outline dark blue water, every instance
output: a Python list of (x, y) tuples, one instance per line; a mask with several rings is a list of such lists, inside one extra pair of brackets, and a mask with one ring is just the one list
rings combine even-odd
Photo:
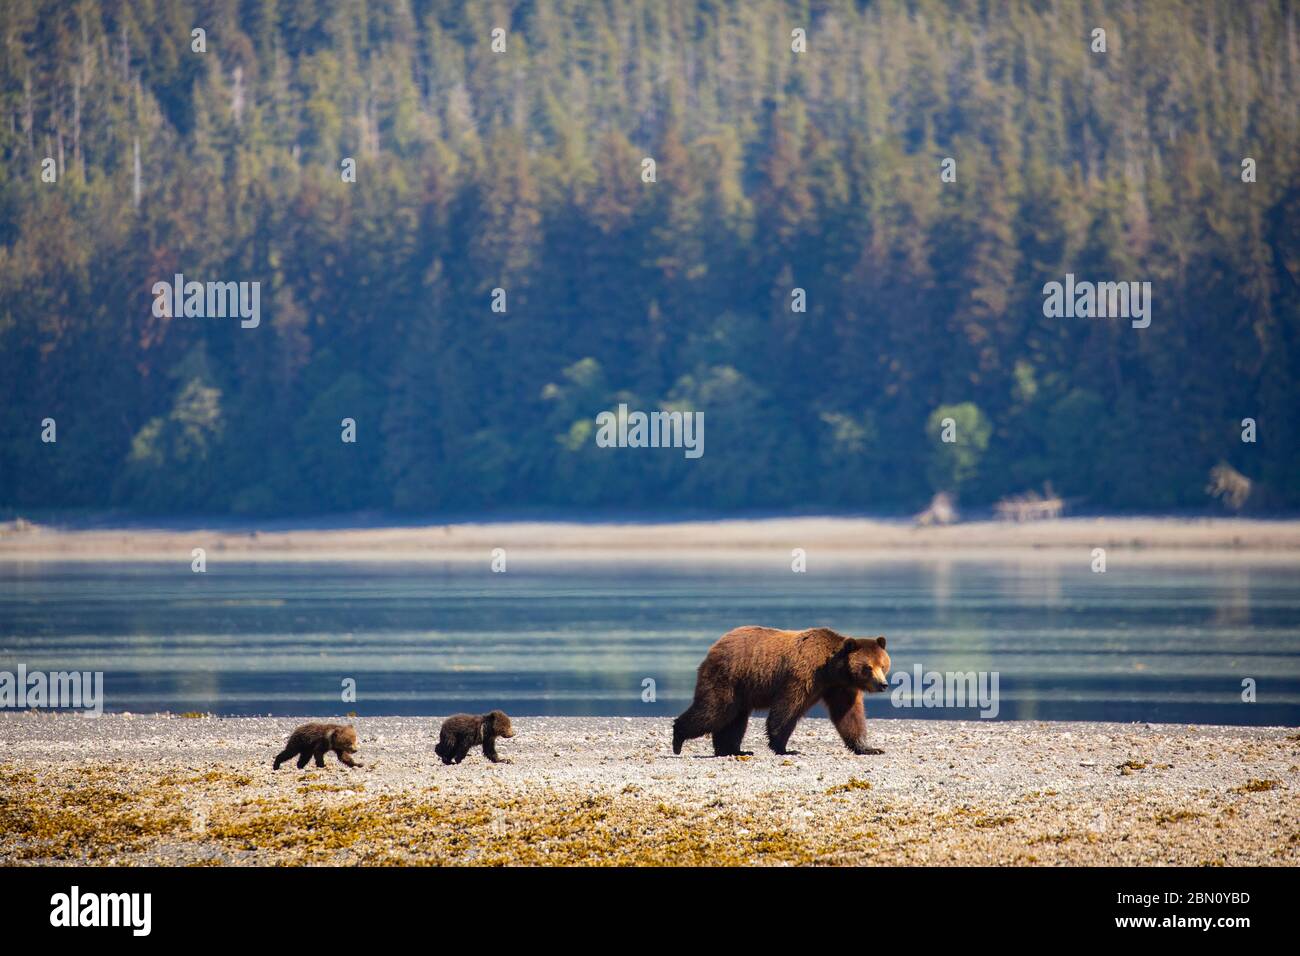
[[(979, 561), (873, 563), (800, 575), (781, 568), (564, 564), (492, 575), (486, 567), (412, 563), (227, 563), (195, 575), (186, 564), (0, 563), (0, 669), (105, 671), (105, 710), (280, 714), (433, 714), (500, 707), (519, 715), (670, 715), (690, 700), (696, 666), (713, 640), (733, 626), (750, 623), (792, 628), (824, 624), (851, 635), (887, 635), (895, 671), (998, 672), (999, 719), (1063, 719), (1300, 725), (1300, 566), (1280, 564), (1137, 565), (1094, 575), (1086, 564)], [(871, 717), (977, 718), (975, 708), (899, 709), (880, 694), (868, 701)], [(341, 698), (344, 678), (356, 680), (356, 702)], [(1255, 703), (1241, 700), (1245, 678), (1255, 681)], [(642, 700), (645, 679), (654, 680), (655, 701)]]

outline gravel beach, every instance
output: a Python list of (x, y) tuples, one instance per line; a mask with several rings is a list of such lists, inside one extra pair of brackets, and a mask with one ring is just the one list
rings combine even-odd
[(300, 719), (10, 713), (0, 716), (0, 864), (193, 865), (278, 864), (634, 865), (727, 864), (982, 864), (1293, 865), (1300, 861), (1300, 734), (1293, 728), (1197, 727), (1175, 725), (887, 720), (872, 722), (873, 742), (886, 753), (856, 758), (844, 749), (827, 719), (803, 721), (790, 744), (800, 753), (779, 757), (766, 749), (761, 720), (752, 721), (746, 741), (753, 757), (713, 758), (706, 738), (689, 743), (681, 757), (670, 752), (670, 720), (657, 718), (515, 718), (516, 736), (497, 745), (509, 764), (490, 764), (475, 750), (461, 766), (443, 766), (431, 750), (439, 718), (357, 718), (362, 768), (350, 770), (328, 755), (325, 769), (271, 768), (271, 760)]

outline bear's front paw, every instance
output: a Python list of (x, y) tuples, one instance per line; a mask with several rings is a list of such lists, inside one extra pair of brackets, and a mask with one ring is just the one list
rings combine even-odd
[(854, 753), (858, 755), (880, 755), (884, 753), (882, 749), (870, 747), (859, 747), (854, 749)]

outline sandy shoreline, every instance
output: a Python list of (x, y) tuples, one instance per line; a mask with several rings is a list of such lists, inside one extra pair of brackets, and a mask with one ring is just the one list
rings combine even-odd
[(668, 746), (669, 720), (654, 718), (518, 718), (517, 736), (498, 745), (511, 764), (492, 765), (476, 753), (458, 767), (443, 767), (432, 752), (434, 718), (358, 718), (363, 769), (347, 770), (329, 756), (324, 770), (269, 767), (295, 719), (0, 714), (0, 864), (700, 864), (983, 864), (1294, 865), (1300, 862), (1300, 736), (1295, 729), (1026, 722), (877, 721), (871, 728), (882, 756), (856, 757), (845, 751), (826, 719), (806, 719), (791, 742), (800, 754), (782, 757), (767, 751), (757, 719), (745, 739), (752, 758), (712, 758), (706, 741), (695, 741), (680, 758)]
[(961, 555), (1033, 555), (1036, 560), (1073, 559), (1097, 546), (1120, 552), (1129, 560), (1237, 559), (1294, 561), (1300, 558), (1300, 521), (1220, 518), (1071, 518), (1033, 522), (971, 521), (944, 527), (917, 527), (910, 522), (832, 516), (649, 523), (510, 522), (387, 527), (280, 530), (147, 528), (74, 530), (15, 522), (0, 523), (0, 560), (188, 560), (193, 548), (204, 547), (210, 557), (232, 560), (386, 560), (484, 561), (495, 548), (504, 548), (512, 559), (593, 560), (632, 555), (645, 560), (708, 561), (785, 560), (795, 547), (826, 560), (872, 560)]

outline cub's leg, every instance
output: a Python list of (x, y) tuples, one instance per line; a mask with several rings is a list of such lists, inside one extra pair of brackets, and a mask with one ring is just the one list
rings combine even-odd
[(358, 762), (353, 760), (348, 752), (337, 748), (334, 752), (340, 762), (349, 767), (358, 767), (363, 766)]
[(280, 765), (284, 762), (298, 755), (298, 751), (294, 748), (288, 747), (275, 757), (273, 765), (273, 770), (278, 770)]
[(303, 750), (300, 755), (297, 762), (297, 766), (300, 770), (304, 768), (312, 758), (312, 754), (310, 750)]
[(454, 750), (451, 735), (444, 731), (440, 732), (439, 742), (435, 747), (435, 752), (445, 765), (449, 765), (452, 761), (451, 758)]
[(458, 764), (464, 760), (473, 745), (473, 740), (470, 735), (466, 734), (457, 736), (452, 757), (452, 762)]
[(837, 688), (827, 692), (823, 699), (831, 719), (844, 742), (857, 755), (878, 755), (885, 752), (881, 749), (870, 747), (867, 742), (867, 726), (862, 692), (852, 689)]
[(325, 767), (324, 755), (329, 749), (326, 744), (323, 742), (315, 748), (313, 755), (316, 767), (322, 768)]
[(502, 758), (498, 755), (495, 749), (494, 740), (488, 737), (483, 744), (483, 751), (485, 756), (493, 763), (511, 763), (510, 759)]
[(745, 752), (740, 749), (746, 730), (750, 715), (750, 710), (741, 708), (734, 718), (720, 729), (713, 732), (712, 737), (715, 756), (747, 755), (753, 752)]

